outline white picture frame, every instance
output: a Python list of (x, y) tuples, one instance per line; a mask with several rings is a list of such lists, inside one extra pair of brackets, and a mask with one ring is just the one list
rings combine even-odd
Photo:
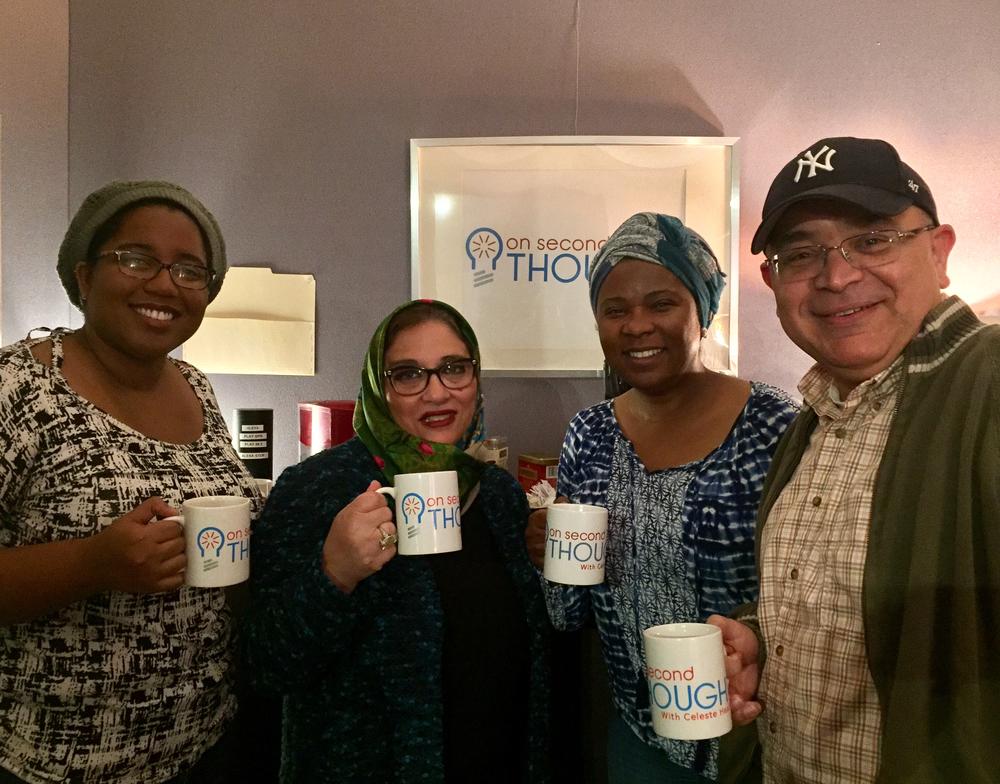
[(728, 373), (737, 373), (738, 251), (738, 139), (734, 137), (544, 137), (517, 137), (411, 139), (411, 296), (442, 300), (456, 307), (471, 323), (479, 338), (484, 370), (489, 375), (589, 377), (602, 375), (603, 359), (586, 287), (590, 261), (611, 232), (633, 213), (645, 211), (673, 214), (704, 237), (716, 254), (727, 280), (719, 312), (702, 347), (707, 366)]

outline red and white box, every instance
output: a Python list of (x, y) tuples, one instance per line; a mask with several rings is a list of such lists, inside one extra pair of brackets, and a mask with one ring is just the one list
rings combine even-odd
[(348, 440), (354, 435), (353, 420), (355, 400), (326, 400), (324, 401), (310, 401), (298, 403), (299, 423), (299, 461), (310, 456)]
[(540, 455), (522, 454), (518, 456), (518, 464), (517, 477), (520, 484), (526, 492), (539, 482), (547, 482), (554, 488), (556, 487), (558, 471), (558, 457)]

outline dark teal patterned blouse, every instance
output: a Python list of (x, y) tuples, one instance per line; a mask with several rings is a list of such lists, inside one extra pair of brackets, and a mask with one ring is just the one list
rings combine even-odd
[[(429, 556), (396, 556), (348, 595), (339, 591), (321, 570), (322, 546), (334, 516), (374, 480), (386, 483), (369, 450), (356, 438), (287, 469), (275, 484), (252, 538), (251, 604), (243, 632), (250, 672), (262, 689), (284, 696), (284, 738), (281, 779), (284, 784), (349, 784), (353, 782), (444, 782), (442, 685), (443, 611)], [(528, 510), (524, 492), (507, 472), (489, 465), (482, 475), (477, 504), (498, 547), (521, 604), (528, 627), (531, 666), (528, 684), (528, 780), (545, 781), (548, 762), (548, 639), (550, 627), (536, 573), (527, 557), (523, 538)], [(484, 670), (481, 685), (484, 708), (489, 705), (490, 673)], [(490, 597), (482, 597), (482, 614), (490, 615)], [(492, 781), (490, 770), (484, 769), (482, 781)]]

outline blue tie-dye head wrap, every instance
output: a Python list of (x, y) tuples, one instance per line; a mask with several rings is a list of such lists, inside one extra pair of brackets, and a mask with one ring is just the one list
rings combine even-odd
[(645, 212), (636, 214), (626, 220), (610, 237), (595, 257), (591, 268), (590, 297), (592, 308), (596, 312), (599, 292), (612, 268), (622, 259), (632, 258), (662, 265), (676, 276), (691, 293), (697, 306), (701, 327), (707, 329), (718, 310), (720, 297), (725, 285), (725, 277), (713, 252), (702, 237), (672, 216)]

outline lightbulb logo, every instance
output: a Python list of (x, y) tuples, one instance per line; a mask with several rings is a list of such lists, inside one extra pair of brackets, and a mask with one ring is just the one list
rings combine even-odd
[(472, 231), (468, 236), (466, 242), (466, 253), (470, 260), (474, 287), (485, 285), (493, 281), (496, 264), (503, 250), (503, 243), (499, 234), (490, 227), (480, 227)]
[(201, 530), (198, 535), (196, 541), (200, 555), (203, 560), (202, 566), (204, 571), (208, 571), (216, 568), (219, 564), (219, 559), (224, 542), (224, 535), (222, 531), (216, 527), (206, 527)]
[(402, 498), (401, 507), (407, 532), (407, 537), (410, 538), (417, 536), (418, 532), (426, 506), (423, 497), (416, 493), (408, 493)]

